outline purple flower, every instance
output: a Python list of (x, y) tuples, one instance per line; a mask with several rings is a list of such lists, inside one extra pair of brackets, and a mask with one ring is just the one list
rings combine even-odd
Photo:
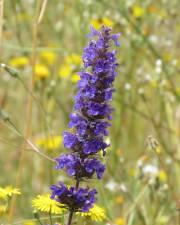
[(78, 138), (76, 137), (77, 136), (69, 132), (64, 132), (64, 136), (62, 137), (64, 137), (64, 141), (63, 142), (65, 147), (70, 149), (73, 148), (74, 145), (78, 142)]
[(87, 188), (78, 188), (76, 191), (76, 188), (72, 186), (72, 187), (69, 188), (65, 186), (65, 184), (61, 182), (59, 182), (59, 185), (52, 185), (50, 188), (52, 192), (51, 197), (53, 199), (60, 203), (65, 205), (71, 211), (75, 211), (75, 212), (79, 211), (86, 212), (91, 208), (96, 201), (95, 194), (98, 192), (94, 189), (90, 190)]
[(89, 36), (91, 39), (88, 44), (84, 49), (83, 57), (84, 69), (79, 73), (80, 77), (78, 84), (78, 91), (75, 97), (74, 111), (70, 116), (69, 126), (70, 130), (65, 132), (63, 138), (64, 147), (69, 149), (72, 151), (67, 154), (61, 154), (56, 160), (57, 164), (56, 169), (60, 170), (64, 168), (68, 175), (73, 177), (76, 181), (76, 187), (67, 188), (63, 183), (59, 183), (59, 185), (51, 185), (52, 194), (52, 198), (66, 206), (71, 212), (76, 211), (87, 211), (94, 205), (96, 190), (91, 190), (79, 187), (79, 182), (92, 178), (95, 174), (99, 180), (102, 178), (105, 168), (105, 167), (98, 158), (99, 154), (99, 151), (103, 151), (103, 156), (105, 156), (106, 149), (109, 145), (105, 143), (105, 138), (108, 134), (108, 128), (110, 125), (111, 115), (113, 110), (110, 104), (112, 99), (112, 95), (115, 90), (113, 87), (113, 83), (117, 75), (116, 69), (118, 65), (116, 58), (116, 51), (111, 49), (111, 44), (120, 45), (118, 41), (120, 34), (112, 34), (110, 28), (102, 26), (101, 30), (98, 31), (91, 27), (91, 32)]
[(57, 170), (61, 169), (66, 168), (67, 172), (67, 173), (69, 176), (73, 176), (78, 180), (82, 180), (85, 178), (91, 179), (95, 172), (96, 174), (98, 179), (101, 179), (103, 175), (105, 168), (105, 167), (98, 159), (94, 158), (90, 158), (82, 159), (78, 156), (74, 154), (63, 154), (59, 156), (61, 157), (56, 158), (57, 165), (56, 168)]

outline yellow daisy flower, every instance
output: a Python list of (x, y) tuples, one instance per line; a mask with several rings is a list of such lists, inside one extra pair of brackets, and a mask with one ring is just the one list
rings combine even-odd
[(48, 67), (44, 66), (46, 65), (40, 64), (36, 64), (35, 67), (35, 75), (37, 80), (40, 79), (41, 80), (42, 79), (46, 79), (50, 75)]
[(4, 188), (1, 188), (0, 186), (0, 198), (3, 199), (7, 199), (5, 198), (10, 197), (15, 194), (17, 195), (21, 194), (19, 190), (19, 189), (11, 187), (13, 186), (8, 186)]
[(112, 21), (108, 18), (107, 17), (103, 17), (103, 18), (92, 19), (90, 23), (95, 29), (98, 29), (103, 25), (110, 27), (113, 27), (114, 24), (113, 21)]
[(144, 16), (145, 12), (145, 11), (142, 7), (138, 5), (134, 5), (132, 9), (132, 13), (135, 18), (140, 18)]
[(36, 144), (37, 142), (37, 145), (43, 148), (48, 150), (52, 150), (56, 149), (60, 147), (62, 143), (62, 137), (57, 135), (58, 136), (46, 137), (37, 139)]
[(60, 78), (69, 78), (71, 76), (72, 70), (71, 66), (69, 64), (66, 64), (62, 65), (59, 69), (58, 74)]
[(56, 58), (56, 54), (54, 52), (48, 51), (42, 51), (40, 54), (41, 59), (45, 61), (47, 64), (51, 65), (55, 62)]
[(64, 209), (62, 204), (58, 203), (54, 200), (53, 201), (50, 197), (50, 194), (48, 193), (49, 194), (39, 195), (34, 199), (33, 199), (32, 203), (32, 207), (36, 210), (43, 212), (47, 212), (47, 213), (51, 212), (53, 214), (60, 214), (65, 212), (66, 210)]
[(81, 56), (77, 54), (73, 53), (69, 55), (68, 55), (65, 60), (67, 64), (76, 65), (80, 65), (82, 62)]
[(95, 204), (94, 207), (89, 210), (89, 212), (79, 212), (76, 214), (82, 216), (80, 217), (85, 217), (90, 219), (94, 221), (103, 221), (106, 217), (105, 209)]
[(115, 224), (118, 225), (125, 225), (126, 223), (124, 218), (119, 217), (119, 218), (116, 219)]
[(10, 59), (9, 63), (10, 65), (11, 66), (17, 68), (22, 68), (28, 65), (29, 63), (29, 59), (28, 58), (24, 56), (19, 56), (21, 57), (17, 57)]

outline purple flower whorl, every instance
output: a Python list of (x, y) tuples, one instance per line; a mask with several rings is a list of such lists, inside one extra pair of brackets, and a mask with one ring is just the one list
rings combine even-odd
[(113, 35), (110, 28), (102, 26), (101, 30), (97, 31), (91, 27), (91, 33), (88, 37), (93, 38), (84, 50), (83, 59), (84, 65), (84, 69), (79, 73), (81, 78), (78, 84), (79, 89), (75, 99), (74, 111), (71, 115), (69, 125), (70, 131), (64, 132), (64, 137), (63, 142), (65, 147), (69, 149), (71, 153), (65, 154), (61, 154), (56, 160), (57, 164), (56, 169), (66, 169), (68, 176), (73, 176), (76, 181), (76, 187), (67, 188), (62, 182), (60, 185), (51, 185), (52, 194), (52, 198), (61, 203), (66, 205), (71, 211), (88, 211), (93, 205), (95, 199), (96, 189), (90, 190), (87, 188), (79, 188), (79, 182), (81, 181), (92, 178), (95, 173), (98, 179), (102, 178), (106, 166), (101, 163), (98, 152), (102, 150), (105, 156), (105, 151), (108, 146), (104, 139), (108, 134), (107, 128), (110, 126), (109, 120), (111, 120), (111, 113), (113, 109), (110, 107), (109, 103), (112, 99), (112, 93), (115, 91), (112, 85), (114, 80), (117, 75), (116, 71), (117, 63), (114, 50), (109, 50), (111, 41), (114, 41), (115, 45), (119, 46), (118, 38), (121, 35), (117, 34)]

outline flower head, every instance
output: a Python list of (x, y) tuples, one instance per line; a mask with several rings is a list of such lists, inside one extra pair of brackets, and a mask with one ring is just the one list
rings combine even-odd
[(43, 80), (49, 77), (50, 76), (48, 67), (42, 64), (36, 64), (35, 67), (35, 72), (36, 80)]
[(48, 150), (52, 150), (57, 149), (61, 146), (62, 142), (62, 137), (59, 135), (55, 135), (53, 136), (38, 138), (36, 142), (37, 144), (38, 145), (43, 148)]
[(25, 56), (18, 56), (20, 57), (15, 57), (11, 59), (10, 58), (9, 64), (13, 67), (18, 68), (22, 68), (28, 65), (29, 63), (29, 59)]
[[(79, 73), (80, 79), (78, 82), (78, 91), (75, 97), (74, 111), (70, 116), (70, 120), (69, 125), (70, 131), (65, 131), (63, 135), (63, 146), (71, 151), (67, 154), (61, 154), (56, 160), (57, 164), (56, 169), (65, 169), (68, 175), (74, 177), (77, 184), (85, 179), (90, 179), (96, 174), (97, 178), (101, 179), (104, 173), (105, 167), (99, 160), (100, 156), (99, 152), (102, 151), (104, 157), (109, 144), (107, 144), (105, 139), (108, 134), (109, 120), (111, 120), (111, 114), (113, 110), (110, 104), (114, 90), (113, 83), (117, 75), (116, 68), (118, 64), (116, 58), (116, 50), (110, 50), (111, 42), (118, 46), (120, 45), (118, 39), (121, 34), (112, 34), (110, 28), (104, 26), (98, 31), (91, 27), (91, 32), (89, 36), (91, 39), (88, 45), (84, 49), (83, 58), (83, 70)], [(51, 197), (62, 204), (66, 205), (70, 211), (77, 211), (88, 212), (93, 206), (95, 199), (96, 189), (90, 190), (87, 188), (82, 188), (77, 185), (74, 187), (67, 188), (63, 183), (58, 183), (60, 184), (51, 186), (52, 193)]]
[(52, 193), (51, 198), (54, 199), (58, 202), (65, 205), (72, 211), (81, 211), (86, 212), (92, 207), (94, 202), (96, 201), (95, 196), (95, 195), (97, 192), (95, 189), (91, 190), (90, 190), (87, 188), (80, 188), (76, 189), (76, 188), (72, 186), (71, 188), (66, 187), (64, 183), (60, 182), (59, 185), (52, 185), (51, 187)]
[(16, 195), (20, 195), (21, 193), (19, 189), (15, 188), (12, 187), (12, 186), (8, 186), (4, 188), (0, 187), (0, 199), (5, 199), (9, 197), (13, 197), (11, 196), (15, 194)]
[(113, 27), (114, 23), (113, 21), (106, 17), (104, 17), (102, 18), (92, 19), (90, 23), (91, 25), (92, 26), (96, 29), (98, 29), (103, 25), (110, 27)]
[(82, 217), (85, 217), (92, 220), (93, 221), (97, 221), (101, 222), (102, 221), (106, 218), (106, 214), (105, 209), (95, 204), (94, 205), (89, 211), (90, 212), (84, 212), (76, 213)]
[(40, 54), (41, 59), (47, 63), (49, 65), (51, 65), (55, 62), (56, 58), (56, 54), (54, 52), (50, 51), (45, 50), (47, 51), (42, 51)]
[(62, 204), (58, 203), (54, 200), (50, 198), (50, 194), (45, 194), (43, 195), (38, 195), (34, 200), (33, 198), (32, 204), (33, 208), (39, 211), (44, 212), (50, 213), (51, 212), (53, 214), (61, 214), (65, 212), (64, 206)]

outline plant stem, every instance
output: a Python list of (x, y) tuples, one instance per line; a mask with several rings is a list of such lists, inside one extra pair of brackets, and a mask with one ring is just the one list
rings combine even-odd
[[(67, 225), (71, 225), (74, 211), (72, 209), (69, 214)], [(78, 190), (79, 184), (80, 183), (78, 179), (76, 182), (76, 187), (75, 185), (76, 190)]]
[(70, 211), (67, 225), (71, 225), (73, 215), (73, 211)]

